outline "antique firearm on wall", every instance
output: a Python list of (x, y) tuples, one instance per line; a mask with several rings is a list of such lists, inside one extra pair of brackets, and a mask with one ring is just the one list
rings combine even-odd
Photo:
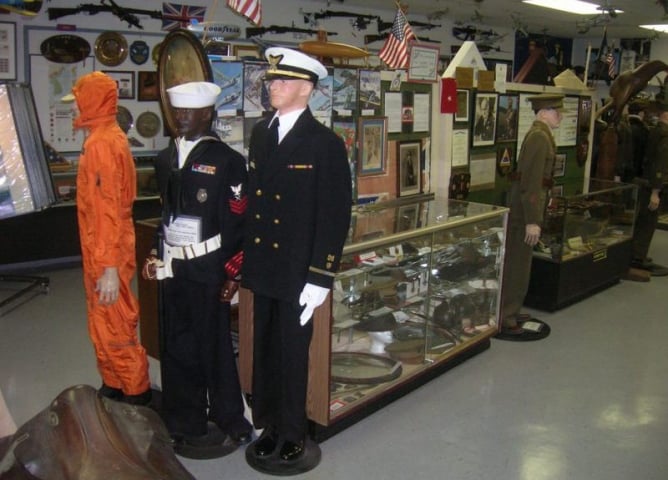
[[(305, 29), (294, 27), (272, 25), (267, 27), (250, 27), (246, 28), (246, 38), (250, 38), (256, 36), (262, 35), (266, 33), (299, 33), (315, 35), (321, 32), (321, 30)], [(337, 35), (337, 32), (324, 32), (328, 35)]]
[(312, 16), (314, 20), (337, 17), (350, 18), (354, 19), (351, 22), (353, 26), (359, 30), (365, 30), (368, 25), (373, 21), (379, 21), (380, 19), (377, 15), (363, 14), (341, 11), (324, 10), (320, 12), (316, 12), (312, 14), (305, 14), (305, 21), (307, 21), (307, 15)]
[(48, 8), (47, 11), (49, 20), (54, 20), (65, 16), (85, 13), (92, 15), (102, 12), (109, 12), (113, 14), (123, 21), (127, 22), (130, 27), (134, 26), (140, 29), (144, 29), (136, 15), (147, 15), (155, 19), (162, 19), (162, 11), (155, 11), (122, 7), (113, 0), (100, 0), (100, 5), (90, 4), (81, 4), (76, 7), (70, 8)]

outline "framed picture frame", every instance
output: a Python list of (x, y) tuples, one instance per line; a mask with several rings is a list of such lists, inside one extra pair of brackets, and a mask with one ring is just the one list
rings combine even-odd
[(139, 71), (137, 74), (137, 81), (138, 85), (137, 90), (137, 101), (156, 101), (159, 99), (158, 76), (157, 71)]
[(469, 93), (470, 91), (467, 89), (457, 89), (457, 112), (455, 113), (454, 120), (456, 122), (469, 122), (469, 108), (470, 104)]
[(409, 82), (428, 83), (435, 83), (438, 79), (438, 71), (440, 52), (440, 48), (434, 45), (418, 44), (411, 44), (409, 51), (409, 63), (407, 77)]
[(519, 115), (519, 97), (516, 95), (499, 95), (498, 100), (498, 110), (496, 128), (496, 142), (509, 142), (517, 140), (517, 131)]
[(244, 45), (238, 44), (233, 46), (233, 53), (239, 60), (246, 59), (262, 59), (259, 51), (256, 45)]
[(395, 233), (413, 230), (417, 227), (418, 219), (418, 213), (419, 204), (414, 203), (414, 204), (405, 205), (397, 207), (397, 215)]
[(398, 143), (397, 161), (398, 163), (398, 196), (401, 197), (420, 193), (421, 189), (420, 149), (420, 142), (402, 142)]
[(555, 156), (555, 162), (553, 172), (553, 177), (562, 177), (565, 175), (565, 171), (567, 156), (565, 153), (557, 153)]
[(0, 22), (0, 80), (14, 80), (17, 78), (16, 69), (16, 24), (12, 22)]
[(493, 145), (495, 141), (496, 124), (498, 95), (495, 93), (479, 93), (476, 95), (475, 110), (475, 118), (473, 130), (473, 141), (473, 147), (489, 145)]
[(362, 176), (382, 174), (386, 172), (387, 121), (387, 117), (370, 116), (372, 117), (360, 117), (358, 121), (358, 175)]
[(117, 82), (118, 99), (135, 99), (135, 92), (134, 71), (108, 71), (102, 71)]

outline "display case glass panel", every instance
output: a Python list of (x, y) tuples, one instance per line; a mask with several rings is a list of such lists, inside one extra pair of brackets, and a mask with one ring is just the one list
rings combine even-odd
[(450, 200), (430, 200), (411, 204), (388, 207), (371, 206), (354, 211), (351, 230), (333, 290), (331, 336), (329, 415), (331, 421), (384, 395), (388, 390), (455, 356), (472, 345), (496, 333), (502, 272), (503, 245), (507, 208)]
[(601, 250), (631, 239), (633, 235), (637, 188), (634, 184), (623, 184), (611, 181), (591, 178), (586, 185), (585, 193), (567, 196), (561, 195), (553, 196), (547, 208), (540, 242), (535, 249), (535, 254), (540, 257), (558, 261), (566, 261)]

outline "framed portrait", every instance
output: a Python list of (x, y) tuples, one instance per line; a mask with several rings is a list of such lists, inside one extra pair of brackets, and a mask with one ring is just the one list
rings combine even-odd
[(16, 25), (12, 22), (0, 22), (0, 80), (16, 80)]
[(496, 132), (496, 142), (504, 142), (517, 141), (518, 113), (519, 97), (516, 95), (499, 95), (498, 100), (498, 110)]
[(469, 118), (469, 107), (470, 103), (469, 98), (469, 90), (465, 89), (457, 89), (457, 112), (455, 113), (454, 120), (456, 122), (468, 122)]
[(157, 71), (139, 71), (137, 74), (137, 81), (138, 85), (137, 90), (137, 101), (156, 101), (159, 99), (158, 76)]
[(417, 227), (418, 217), (418, 212), (419, 204), (411, 204), (407, 205), (401, 206), (397, 208), (397, 215), (395, 233), (406, 231), (413, 230)]
[(233, 45), (233, 54), (239, 59), (262, 59), (259, 51), (256, 45)]
[(410, 47), (409, 56), (409, 64), (407, 76), (409, 82), (428, 83), (435, 83), (438, 79), (438, 69), (440, 50), (438, 46), (419, 44), (414, 44)]
[(493, 145), (495, 140), (497, 109), (498, 94), (494, 93), (479, 93), (476, 95), (475, 110), (475, 118), (473, 130), (473, 147), (479, 146)]
[(564, 189), (563, 185), (554, 185), (551, 190), (550, 195), (553, 198), (558, 197), (562, 197), (564, 193)]
[(359, 176), (382, 174), (386, 171), (387, 120), (387, 117), (360, 117), (358, 121), (358, 172)]
[(421, 189), (420, 152), (420, 142), (400, 142), (398, 145), (397, 162), (398, 160), (398, 197), (416, 194), (420, 193)]
[(102, 71), (117, 82), (118, 99), (135, 99), (134, 71)]
[(554, 173), (553, 174), (554, 177), (562, 177), (565, 175), (565, 171), (567, 155), (564, 153), (559, 153), (555, 155)]

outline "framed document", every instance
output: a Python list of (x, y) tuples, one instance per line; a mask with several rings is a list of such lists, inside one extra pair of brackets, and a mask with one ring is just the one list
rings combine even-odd
[(0, 80), (16, 80), (16, 25), (12, 22), (0, 22)]
[(414, 44), (410, 47), (409, 56), (409, 65), (407, 77), (409, 82), (432, 83), (438, 81), (438, 68), (440, 53), (440, 49), (435, 46), (418, 44)]
[(113, 79), (117, 83), (118, 99), (134, 99), (135, 95), (134, 75), (134, 71), (114, 71), (104, 70), (103, 72)]

